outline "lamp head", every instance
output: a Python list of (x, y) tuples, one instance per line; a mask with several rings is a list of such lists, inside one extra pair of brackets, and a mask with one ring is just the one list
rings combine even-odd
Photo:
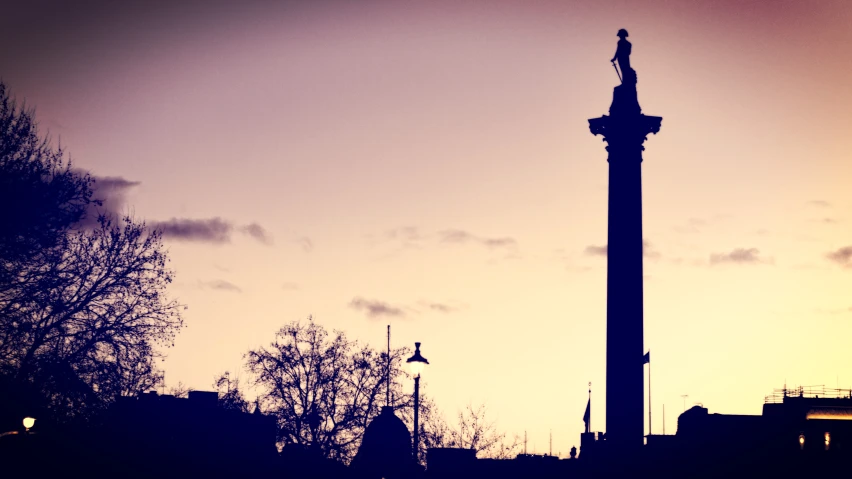
[(415, 342), (415, 351), (413, 355), (406, 361), (409, 367), (412, 374), (415, 378), (419, 378), (425, 366), (429, 363), (427, 359), (421, 355), (420, 350), (420, 342)]
[(34, 418), (30, 417), (25, 417), (23, 420), (23, 426), (24, 426), (26, 430), (28, 430), (34, 426), (35, 420)]

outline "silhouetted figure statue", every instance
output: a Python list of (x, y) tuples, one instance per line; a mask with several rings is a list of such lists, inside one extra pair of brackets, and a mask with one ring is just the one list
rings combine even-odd
[(610, 113), (617, 116), (622, 115), (637, 115), (641, 113), (641, 109), (638, 103), (636, 88), (637, 78), (635, 70), (630, 66), (630, 56), (632, 52), (632, 44), (626, 40), (628, 33), (625, 29), (620, 29), (617, 34), (620, 39), (618, 43), (616, 52), (611, 61), (614, 67), (617, 60), (619, 68), (616, 68), (617, 73), (620, 67), (620, 73), (621, 85), (615, 87), (614, 91), (613, 102), (610, 108)]
[(620, 29), (617, 34), (620, 39), (617, 44), (617, 49), (615, 54), (611, 61), (613, 64), (618, 60), (618, 66), (621, 72), (621, 79), (623, 83), (635, 83), (635, 73), (630, 65), (630, 56), (632, 49), (632, 44), (626, 40), (628, 33), (625, 29)]

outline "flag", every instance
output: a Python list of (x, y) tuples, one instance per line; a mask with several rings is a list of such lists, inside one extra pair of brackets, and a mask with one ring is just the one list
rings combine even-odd
[(587, 433), (590, 432), (590, 398), (589, 398), (585, 412), (583, 418), (583, 420), (585, 424), (585, 430)]
[(643, 364), (649, 364), (650, 362), (650, 351), (649, 351), (644, 355), (643, 360)]

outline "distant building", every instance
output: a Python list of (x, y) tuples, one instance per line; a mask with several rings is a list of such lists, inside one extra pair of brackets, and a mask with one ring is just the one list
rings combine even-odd
[(104, 447), (118, 464), (123, 464), (132, 477), (174, 477), (185, 473), (188, 478), (204, 474), (220, 477), (232, 472), (238, 476), (251, 471), (269, 471), (277, 458), (275, 418), (261, 414), (253, 414), (219, 407), (217, 392), (191, 391), (186, 399), (152, 392), (136, 397), (121, 398), (107, 414), (101, 439)]
[(460, 448), (430, 448), (427, 452), (427, 461), (426, 476), (430, 478), (455, 479), (479, 477), (488, 478), (563, 478), (578, 471), (579, 460), (574, 459), (562, 459), (556, 456), (546, 455), (520, 454), (512, 459), (476, 459), (476, 452), (472, 449)]
[(779, 477), (793, 477), (800, 473), (803, 477), (821, 472), (852, 471), (852, 390), (801, 387), (793, 389), (780, 389), (766, 397), (761, 415), (740, 415), (711, 413), (703, 406), (694, 406), (679, 416), (676, 436), (649, 436), (645, 456), (649, 463), (666, 463), (668, 473), (685, 477), (705, 477), (725, 471), (742, 471)]

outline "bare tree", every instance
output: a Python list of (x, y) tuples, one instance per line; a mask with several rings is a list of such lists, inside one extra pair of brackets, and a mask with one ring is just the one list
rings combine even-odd
[(245, 413), (249, 412), (249, 403), (241, 391), (239, 378), (232, 378), (230, 372), (226, 371), (219, 376), (214, 382), (214, 386), (217, 390), (219, 394), (219, 404), (223, 409), (230, 410), (234, 410)]
[(474, 408), (472, 404), (468, 404), (465, 409), (458, 413), (458, 425), (454, 436), (460, 447), (470, 448), (476, 450), (478, 455), (482, 457), (503, 459), (512, 457), (517, 454), (520, 442), (517, 435), (507, 439), (507, 434), (498, 431), (495, 420), (488, 419), (486, 405), (482, 404)]
[[(266, 413), (275, 415), (278, 420), (280, 445), (297, 444), (319, 452), (324, 457), (347, 462), (355, 455), (364, 431), (370, 420), (376, 416), (386, 401), (387, 391), (386, 373), (387, 355), (347, 339), (342, 332), (335, 331), (332, 335), (310, 318), (306, 323), (294, 322), (281, 328), (271, 346), (250, 351), (246, 356), (247, 369), (253, 376), (254, 383), (261, 391), (259, 398)], [(391, 352), (391, 376), (402, 374), (400, 368), (406, 349), (398, 349)], [(411, 398), (400, 391), (400, 381), (393, 381), (391, 393), (397, 404), (405, 404)]]
[[(101, 216), (95, 229), (84, 231), (71, 231), (59, 240), (59, 245), (39, 255), (37, 261), (28, 261), (0, 296), (0, 368), (15, 375), (19, 381), (45, 385), (49, 390), (42, 391), (51, 410), (74, 414), (110, 403), (116, 396), (137, 394), (155, 386), (162, 379), (153, 362), (160, 356), (159, 347), (169, 347), (183, 323), (180, 313), (182, 306), (166, 297), (165, 288), (172, 280), (160, 234), (129, 218), (116, 222)], [(49, 388), (56, 378), (71, 375), (91, 389), (85, 398), (69, 399), (63, 390)]]
[[(462, 410), (458, 412), (455, 423), (451, 425), (447, 423), (430, 399), (425, 399), (426, 408), (421, 410), (421, 417), (426, 419), (421, 423), (422, 453), (428, 447), (449, 447), (466, 448), (475, 450), (478, 457), (499, 459), (512, 458), (518, 454), (520, 447), (520, 441), (518, 436), (510, 436), (498, 430), (496, 422), (488, 417), (486, 405), (482, 404), (475, 407), (470, 403)], [(421, 397), (421, 408), (425, 402)]]
[(0, 294), (10, 277), (14, 277), (18, 265), (55, 246), (72, 226), (82, 219), (92, 201), (92, 180), (89, 175), (72, 169), (61, 148), (53, 149), (48, 139), (40, 137), (33, 111), (17, 106), (14, 100), (10, 98), (6, 86), (0, 81), (0, 206)]
[(168, 394), (177, 398), (187, 398), (189, 394), (193, 389), (187, 386), (180, 381), (176, 385), (170, 388)]

